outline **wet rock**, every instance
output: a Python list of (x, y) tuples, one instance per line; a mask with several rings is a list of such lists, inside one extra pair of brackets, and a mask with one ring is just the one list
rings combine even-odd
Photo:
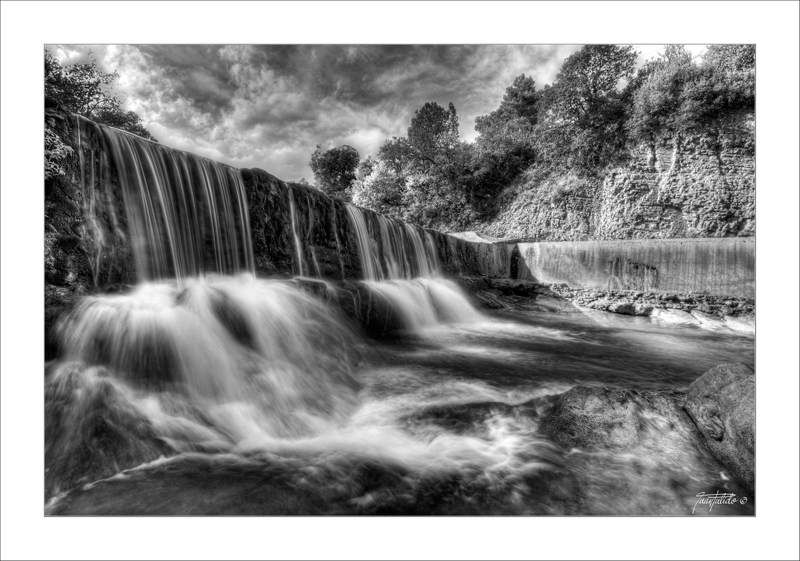
[(107, 369), (100, 367), (87, 367), (78, 363), (61, 364), (48, 378), (45, 389), (45, 463), (48, 467), (45, 473), (45, 496), (49, 497), (81, 484), (113, 475), (124, 469), (131, 468), (156, 459), (160, 456), (173, 454), (172, 449), (156, 437), (150, 422), (127, 401)]
[(60, 345), (57, 334), (57, 326), (62, 318), (66, 317), (80, 299), (80, 298), (89, 293), (82, 286), (72, 287), (62, 287), (46, 284), (45, 289), (45, 360), (48, 361), (57, 358), (61, 352)]
[(684, 407), (702, 435), (706, 445), (713, 455), (739, 478), (741, 482), (752, 490), (754, 486), (755, 440), (754, 428), (755, 418), (755, 377), (754, 370), (749, 366), (741, 364), (723, 364), (709, 370), (691, 384), (685, 398)]
[(630, 302), (615, 302), (608, 306), (608, 311), (620, 314), (631, 315), (635, 315), (636, 311), (636, 308), (634, 304)]
[(690, 420), (681, 409), (682, 393), (675, 390), (634, 391), (596, 386), (576, 386), (558, 397), (549, 413), (544, 416), (541, 426), (542, 430), (562, 446), (583, 448), (602, 447), (616, 447), (627, 448), (639, 444), (642, 440), (662, 431), (678, 431), (688, 437), (693, 429)]
[(695, 325), (700, 322), (689, 313), (683, 310), (677, 309), (655, 309), (651, 315), (651, 317), (657, 318), (657, 319), (666, 323), (680, 325)]
[(724, 321), (726, 326), (735, 331), (743, 333), (754, 333), (755, 329), (755, 317), (751, 315), (734, 316), (728, 315), (724, 315)]
[(696, 309), (691, 312), (692, 316), (699, 322), (702, 327), (709, 328), (721, 328), (725, 326), (725, 323), (716, 316)]

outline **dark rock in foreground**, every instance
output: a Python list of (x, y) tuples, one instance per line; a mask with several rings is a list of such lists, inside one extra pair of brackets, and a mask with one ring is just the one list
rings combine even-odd
[(755, 440), (754, 432), (755, 408), (755, 377), (753, 368), (742, 364), (723, 364), (709, 370), (692, 383), (686, 395), (684, 408), (699, 429), (706, 445), (713, 455), (733, 472), (745, 484), (752, 490), (754, 486)]
[(563, 446), (580, 448), (605, 447), (626, 448), (640, 444), (644, 441), (660, 436), (664, 433), (673, 433), (680, 438), (693, 439), (694, 430), (691, 421), (681, 409), (683, 393), (676, 390), (635, 391), (597, 386), (577, 386), (559, 396), (550, 412), (542, 421), (541, 430)]

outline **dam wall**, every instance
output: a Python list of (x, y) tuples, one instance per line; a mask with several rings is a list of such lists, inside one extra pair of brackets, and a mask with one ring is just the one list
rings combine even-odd
[(575, 288), (595, 288), (605, 290), (628, 290), (679, 293), (702, 293), (720, 296), (755, 297), (755, 237), (736, 238), (689, 238), (637, 240), (517, 243), (519, 251), (517, 266), (517, 278), (547, 283), (565, 283)]

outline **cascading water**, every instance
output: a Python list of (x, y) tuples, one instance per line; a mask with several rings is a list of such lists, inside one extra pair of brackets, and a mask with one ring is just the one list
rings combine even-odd
[[(243, 181), (237, 170), (80, 120), (107, 144), (82, 177), (87, 232), (99, 256), (123, 239), (132, 246), (140, 282), (130, 293), (87, 296), (57, 326), (61, 355), (46, 367), (45, 406), (46, 513), (59, 514), (684, 514), (691, 509), (698, 481), (712, 489), (739, 491), (717, 463), (700, 458), (701, 446), (668, 428), (674, 420), (657, 411), (627, 410), (639, 438), (632, 447), (566, 451), (540, 432), (539, 421), (554, 397), (577, 383), (594, 381), (647, 388), (683, 387), (712, 365), (743, 360), (741, 342), (717, 333), (672, 332), (662, 326), (655, 339), (625, 323), (646, 319), (614, 317), (607, 326), (592, 316), (565, 313), (486, 323), (442, 272), (435, 241), (431, 233), (349, 205), (346, 209), (358, 245), (364, 287), (398, 311), (408, 329), (437, 325), (437, 329), (364, 342), (337, 309), (299, 286), (317, 283), (333, 294), (335, 283), (256, 279)], [(291, 223), (281, 235), (293, 241), (299, 277), (311, 274), (305, 249), (309, 250), (318, 276), (320, 269), (310, 233), (313, 219), (299, 220), (302, 202), (290, 188), (278, 208), (289, 208)], [(108, 192), (115, 176), (123, 194), (125, 219), (114, 215)], [(649, 492), (631, 499), (632, 484)]]
[[(243, 181), (239, 170), (188, 153), (176, 151), (125, 132), (79, 118), (78, 131), (82, 126), (93, 127), (107, 145), (121, 188), (128, 228), (128, 235), (135, 259), (137, 277), (148, 280), (170, 278), (182, 279), (202, 275), (208, 272), (231, 273), (255, 270), (248, 212)], [(104, 168), (96, 179), (93, 164), (91, 176), (86, 184), (81, 163), (83, 190), (89, 203), (87, 224), (98, 244), (103, 245), (102, 230), (96, 226), (98, 209), (94, 203), (96, 190), (106, 190), (109, 183), (109, 171)], [(114, 211), (108, 213), (116, 220)]]
[(482, 317), (465, 298), (455, 283), (439, 277), (440, 269), (435, 241), (429, 232), (421, 231), (413, 226), (390, 219), (384, 216), (370, 213), (349, 204), (347, 209), (357, 240), (365, 280), (364, 284), (374, 294), (390, 303), (399, 313), (407, 329), (417, 329), (442, 323), (459, 323), (479, 321)]
[(291, 224), (292, 233), (297, 264), (297, 274), (302, 277), (306, 277), (308, 267), (303, 249), (303, 245), (300, 238), (298, 217), (294, 195), (294, 191), (290, 188), (288, 191), (289, 197)]

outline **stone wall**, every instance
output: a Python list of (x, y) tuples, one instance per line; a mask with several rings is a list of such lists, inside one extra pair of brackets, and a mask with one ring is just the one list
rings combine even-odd
[(573, 288), (596, 288), (606, 290), (633, 290), (643, 292), (702, 293), (722, 296), (755, 297), (755, 238), (697, 238), (689, 239), (519, 243), (518, 278), (547, 283), (566, 283)]
[(632, 147), (626, 165), (605, 170), (594, 176), (579, 177), (573, 173), (556, 171), (531, 173), (501, 194), (500, 212), (492, 221), (475, 227), (481, 232), (493, 236), (544, 241), (720, 237), (739, 236), (746, 237), (755, 235), (755, 121), (752, 112), (732, 112), (702, 130), (688, 136), (662, 135), (651, 144)]

